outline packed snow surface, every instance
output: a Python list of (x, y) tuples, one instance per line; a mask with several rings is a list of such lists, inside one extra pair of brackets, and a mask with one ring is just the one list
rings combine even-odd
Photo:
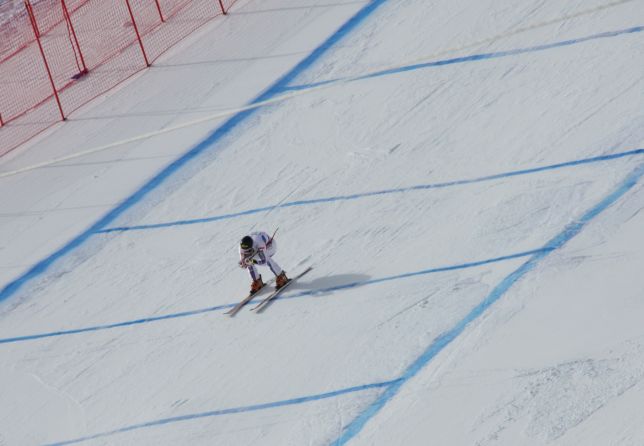
[[(229, 15), (202, 28), (125, 85), (74, 113), (68, 120), (0, 160), (0, 445), (75, 444), (144, 445), (644, 445), (644, 438), (644, 128), (644, 2), (640, 0), (481, 0), (477, 1), (383, 0), (239, 0)], [(252, 230), (277, 231), (277, 261), (292, 276), (311, 265), (313, 269), (259, 315), (246, 307), (233, 318), (223, 314), (246, 295), (250, 280), (237, 264), (237, 240)]]

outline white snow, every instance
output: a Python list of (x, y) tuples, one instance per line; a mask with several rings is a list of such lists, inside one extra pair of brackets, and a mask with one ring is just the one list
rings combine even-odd
[[(230, 15), (204, 27), (130, 82), (73, 114), (71, 119), (0, 160), (0, 175), (69, 155), (70, 160), (0, 178), (0, 444), (421, 445), (644, 445), (644, 324), (644, 235), (643, 3), (639, 1), (453, 1), (403, 0), (349, 1), (239, 0)], [(222, 314), (245, 295), (250, 280), (236, 265), (237, 240), (252, 230), (274, 231), (279, 226), (277, 259), (290, 275), (314, 264), (314, 269), (260, 315), (245, 308), (233, 319)], [(212, 115), (218, 118), (74, 159), (75, 154)], [(289, 99), (246, 112), (234, 112), (256, 98), (266, 99), (292, 93)], [(184, 155), (195, 146), (200, 151), (188, 160)]]

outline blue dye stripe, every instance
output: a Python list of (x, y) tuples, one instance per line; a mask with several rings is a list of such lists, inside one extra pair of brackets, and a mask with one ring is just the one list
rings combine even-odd
[[(61, 248), (37, 263), (26, 272), (0, 290), (0, 303), (13, 295), (28, 282), (38, 277), (47, 271), (53, 263), (70, 253), (84, 243), (93, 235), (106, 227), (124, 213), (142, 200), (150, 193), (197, 156), (210, 149), (240, 124), (256, 113), (258, 109), (252, 109), (238, 113), (230, 118), (212, 133), (181, 157), (170, 164), (138, 190), (84, 231)], [(303, 72), (307, 70), (335, 45), (358, 26), (388, 0), (372, 0), (345, 23), (326, 40), (293, 68), (264, 92), (254, 99), (251, 104), (265, 101), (272, 98), (278, 94), (291, 82)]]
[[(376, 284), (391, 281), (404, 279), (417, 276), (463, 269), (472, 268), (484, 265), (530, 256), (543, 250), (533, 250), (525, 252), (472, 262), (430, 269), (375, 279), (350, 283), (316, 290), (310, 290), (281, 297), (280, 300), (299, 298), (329, 293), (341, 290)], [(155, 322), (172, 319), (195, 316), (206, 313), (218, 311), (234, 307), (234, 303), (194, 310), (121, 322), (74, 329), (20, 336), (0, 339), (0, 344), (14, 343), (61, 336), (112, 329)], [(251, 303), (260, 300), (255, 298)]]
[(543, 249), (534, 250), (493, 258), (461, 264), (424, 270), (381, 278), (355, 282), (326, 288), (318, 290), (310, 290), (291, 295), (280, 297), (280, 300), (303, 297), (305, 296), (316, 295), (368, 285), (377, 284), (397, 280), (405, 279), (422, 275), (472, 268), (489, 264), (526, 257), (550, 251), (552, 248), (541, 248)]
[(6, 338), (0, 339), (0, 344), (9, 343), (13, 343), (31, 340), (90, 332), (105, 330), (143, 324), (165, 320), (186, 317), (195, 316), (201, 314), (232, 308), (235, 304), (227, 304), (200, 309), (144, 318), (116, 323), (99, 325), (95, 326), (44, 333)]
[[(621, 35), (637, 33), (644, 31), (644, 26), (638, 26), (630, 28), (597, 34), (581, 38), (562, 41), (554, 43), (503, 51), (479, 54), (411, 65), (384, 70), (353, 78), (350, 78), (351, 82), (379, 77), (422, 69), (472, 62), (501, 58), (536, 52), (540, 52), (556, 48), (574, 45), (594, 40), (616, 37)], [(350, 79), (344, 78), (338, 78), (314, 83), (290, 86), (286, 86), (285, 91), (294, 90), (304, 90)]]
[(132, 425), (110, 431), (50, 444), (46, 446), (60, 446), (69, 445), (137, 430), (180, 422), (204, 418), (243, 413), (264, 410), (280, 407), (295, 405), (337, 397), (342, 395), (387, 387), (395, 384), (397, 380), (394, 380), (351, 387), (324, 393), (267, 403), (210, 411), (160, 419)]
[(305, 206), (343, 201), (355, 200), (364, 198), (417, 191), (437, 189), (474, 184), (512, 177), (525, 175), (607, 161), (628, 157), (644, 155), (644, 149), (637, 149), (629, 151), (582, 159), (539, 167), (506, 172), (472, 179), (457, 180), (448, 182), (429, 184), (424, 184), (407, 187), (338, 196), (288, 202), (234, 213), (188, 220), (181, 220), (169, 222), (142, 225), (117, 227), (109, 228), (98, 231), (100, 233), (156, 229), (170, 227), (209, 223), (218, 221), (232, 219), (269, 211), (276, 209), (300, 206)]
[(509, 275), (493, 289), (489, 295), (452, 328), (438, 336), (420, 356), (408, 367), (400, 378), (386, 389), (380, 396), (346, 427), (338, 438), (330, 444), (334, 446), (344, 445), (361, 432), (365, 425), (397, 394), (402, 386), (421, 371), (434, 358), (463, 332), (469, 324), (478, 318), (492, 305), (497, 301), (520, 279), (536, 267), (538, 263), (551, 253), (563, 246), (574, 237), (590, 222), (613, 204), (636, 185), (644, 175), (644, 163), (642, 163), (629, 174), (626, 178), (617, 188), (584, 214), (581, 218), (567, 226), (563, 231), (552, 239), (544, 246), (542, 251), (536, 253), (530, 259)]

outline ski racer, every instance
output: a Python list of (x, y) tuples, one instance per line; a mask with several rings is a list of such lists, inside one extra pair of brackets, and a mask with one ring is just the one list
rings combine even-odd
[(262, 277), (257, 270), (256, 265), (267, 265), (276, 277), (276, 290), (285, 285), (289, 280), (286, 274), (273, 258), (272, 258), (276, 252), (276, 243), (273, 237), (271, 237), (265, 232), (261, 231), (251, 233), (243, 237), (240, 242), (239, 252), (240, 254), (239, 266), (244, 269), (247, 269), (252, 280), (250, 292), (253, 294), (259, 291), (264, 285)]

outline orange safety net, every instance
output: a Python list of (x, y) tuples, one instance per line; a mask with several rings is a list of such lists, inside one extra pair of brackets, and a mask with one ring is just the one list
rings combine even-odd
[(23, 8), (17, 9), (8, 2), (0, 6), (0, 17), (5, 18), (0, 24), (0, 157), (60, 121), (70, 113), (144, 69), (166, 51), (203, 25), (229, 9), (236, 0), (26, 0)]

